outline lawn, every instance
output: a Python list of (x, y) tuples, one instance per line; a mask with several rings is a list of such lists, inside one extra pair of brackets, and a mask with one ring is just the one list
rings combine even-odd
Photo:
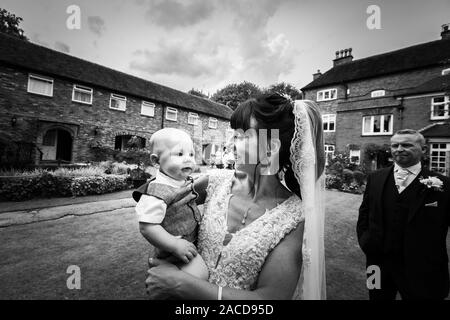
[[(148, 246), (139, 233), (133, 209), (121, 209), (111, 212), (101, 213), (88, 216), (68, 217), (57, 220), (0, 229), (0, 289), (0, 299), (145, 299), (144, 281), (146, 274), (146, 261)], [(364, 258), (357, 244), (355, 233), (357, 210), (361, 200), (361, 196), (331, 191), (327, 191), (326, 241), (327, 281), (328, 299), (366, 299)], [(66, 286), (66, 268), (72, 264), (81, 267), (81, 290), (68, 290)]]

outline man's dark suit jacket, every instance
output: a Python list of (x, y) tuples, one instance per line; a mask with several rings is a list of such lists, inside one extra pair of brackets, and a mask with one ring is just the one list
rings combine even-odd
[[(446, 240), (450, 219), (450, 179), (423, 168), (416, 179), (420, 178), (437, 177), (443, 182), (443, 191), (437, 191), (422, 185), (410, 206), (403, 241), (403, 256), (405, 277), (413, 293), (418, 296), (433, 298), (444, 298), (448, 295), (449, 287), (448, 257), (446, 247)], [(384, 235), (383, 224), (383, 205), (382, 200), (383, 190), (388, 178), (393, 178), (393, 166), (372, 173), (368, 176), (366, 188), (361, 206), (359, 210), (359, 216), (357, 224), (357, 235), (360, 246), (367, 258), (367, 265), (379, 265), (383, 260), (383, 239)]]

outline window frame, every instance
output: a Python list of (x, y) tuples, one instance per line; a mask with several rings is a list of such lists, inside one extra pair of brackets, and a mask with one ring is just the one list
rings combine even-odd
[[(362, 119), (362, 136), (386, 136), (393, 135), (394, 119), (393, 114), (382, 114), (380, 115), (373, 115), (363, 116)], [(388, 132), (383, 132), (384, 128), (384, 117), (387, 116), (391, 117), (390, 127)], [(374, 121), (375, 117), (380, 117), (380, 132), (373, 132)], [(367, 133), (365, 131), (365, 119), (367, 118), (370, 117), (371, 119), (370, 124), (371, 132)]]
[[(47, 77), (34, 74), (28, 74), (27, 92), (30, 93), (43, 96), (49, 97), (53, 97), (54, 85), (54, 79), (52, 78)], [(46, 82), (51, 83), (51, 94), (43, 94), (45, 93), (31, 91), (30, 85), (31, 83), (31, 78), (33, 78), (36, 80), (40, 80)]]
[[(89, 105), (92, 105), (93, 101), (93, 89), (82, 85), (73, 84), (72, 97), (72, 101), (78, 103)], [(84, 93), (88, 93), (89, 92), (91, 96), (90, 97), (90, 102), (86, 102), (77, 100), (75, 100), (75, 89)]]
[[(150, 117), (155, 117), (155, 113), (156, 105), (154, 103), (146, 101), (143, 100), (141, 103), (141, 110), (140, 114), (141, 116)], [(144, 107), (151, 107), (153, 109), (152, 114), (153, 115), (145, 114), (143, 111)]]
[[(323, 132), (336, 132), (336, 114), (323, 114), (322, 117), (322, 122), (324, 127), (326, 123), (328, 128), (328, 129), (323, 128)], [(332, 123), (334, 123), (334, 127), (333, 130), (329, 130), (331, 122)]]
[[(199, 121), (199, 117), (198, 113), (189, 112), (188, 115), (188, 124), (196, 126), (196, 124), (197, 126)], [(192, 119), (194, 119), (194, 122), (191, 122)]]
[[(444, 95), (445, 96), (440, 96), (432, 97), (431, 100), (431, 111), (430, 120), (440, 120), (449, 119), (450, 117), (450, 96)], [(444, 116), (434, 116), (434, 107), (437, 105), (444, 105)], [(444, 99), (444, 101), (442, 102), (436, 103), (435, 104), (434, 99), (443, 97)]]
[[(125, 96), (120, 95), (111, 93), (110, 95), (110, 99), (109, 108), (113, 110), (125, 112), (126, 110), (127, 97)], [(124, 101), (125, 103), (125, 107), (123, 109), (115, 108), (111, 107), (113, 98), (119, 100)]]
[[(213, 117), (209, 117), (208, 123), (208, 127), (211, 129), (217, 129), (218, 125), (218, 119)], [(213, 127), (211, 124), (212, 122), (216, 124)]]
[[(430, 159), (429, 164), (429, 169), (433, 171), (445, 174), (450, 169), (446, 167), (447, 162), (447, 153), (450, 153), (450, 143), (448, 142), (440, 142), (436, 141), (436, 142), (431, 141), (429, 145), (429, 155)], [(444, 152), (444, 156), (440, 155), (440, 154), (437, 155), (433, 155), (433, 152)], [(446, 144), (445, 148), (441, 148), (442, 144)], [(444, 163), (444, 167), (438, 165), (442, 163)], [(440, 158), (444, 158), (444, 161), (442, 162)], [(437, 149), (436, 147), (435, 149), (434, 145), (438, 145)], [(444, 171), (440, 171), (442, 170), (439, 168), (444, 168)], [(437, 164), (437, 165), (433, 165), (433, 164)]]
[[(317, 92), (316, 99), (318, 102), (323, 101), (329, 101), (336, 100), (337, 98), (337, 88), (331, 88), (329, 89), (321, 90)], [(334, 96), (335, 97), (331, 98), (332, 94), (330, 93), (334, 92)], [(325, 98), (326, 93), (328, 93), (328, 98)], [(320, 98), (318, 97), (323, 96)]]
[(386, 94), (386, 90), (382, 89), (378, 90), (375, 90), (371, 91), (371, 98), (377, 98), (384, 97)]
[[(361, 151), (360, 149), (358, 150), (349, 150), (349, 159), (350, 163), (353, 163), (359, 165), (361, 160)], [(359, 159), (356, 161), (352, 161), (352, 152), (357, 152), (357, 156), (353, 156), (353, 157), (357, 157)]]
[[(178, 112), (179, 111), (175, 108), (169, 107), (167, 107), (165, 113), (165, 120), (176, 122), (177, 122)], [(168, 116), (170, 112), (174, 113), (175, 114), (175, 118), (174, 119), (170, 119)]]

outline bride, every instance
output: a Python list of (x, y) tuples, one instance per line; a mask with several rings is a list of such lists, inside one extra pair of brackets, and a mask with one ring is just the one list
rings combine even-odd
[(246, 101), (237, 108), (231, 118), (231, 126), (235, 131), (234, 140), (237, 159), (236, 170), (213, 170), (206, 176), (196, 180), (195, 188), (199, 195), (196, 203), (204, 205), (204, 214), (200, 226), (198, 240), (198, 251), (205, 261), (209, 271), (208, 281), (198, 279), (180, 270), (174, 265), (162, 260), (151, 259), (146, 286), (151, 299), (230, 299), (237, 300), (252, 299), (325, 299), (324, 225), (323, 192), (324, 153), (321, 115), (316, 105), (310, 101), (291, 101), (278, 94), (267, 94)]

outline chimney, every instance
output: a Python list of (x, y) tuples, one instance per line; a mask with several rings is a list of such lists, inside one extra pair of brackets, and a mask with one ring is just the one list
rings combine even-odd
[(321, 70), (317, 70), (317, 73), (313, 74), (313, 80), (315, 80), (321, 76), (323, 74), (319, 71)]
[(448, 24), (444, 24), (442, 25), (442, 29), (441, 36), (444, 41), (445, 40), (450, 39), (450, 23), (446, 23)]
[(352, 52), (352, 48), (348, 48), (348, 49), (337, 51), (336, 52), (336, 57), (333, 61), (333, 66), (341, 65), (342, 64), (351, 62), (353, 59)]

